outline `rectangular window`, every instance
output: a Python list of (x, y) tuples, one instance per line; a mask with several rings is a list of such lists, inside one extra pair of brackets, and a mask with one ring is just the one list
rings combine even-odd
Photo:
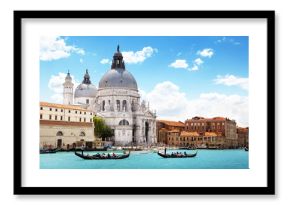
[(42, 114), (40, 114), (40, 119), (42, 119)]
[(71, 113), (70, 109), (68, 112), (69, 113)]
[(75, 111), (75, 114), (77, 114), (77, 111)]
[(86, 122), (86, 118), (84, 118), (84, 122)]
[(89, 104), (89, 99), (86, 99), (86, 104)]
[(40, 107), (40, 110), (43, 110), (43, 107)]
[(81, 123), (81, 118), (79, 120)]
[(83, 113), (86, 115), (86, 112)]
[(52, 118), (51, 114), (50, 116), (49, 114), (49, 120), (53, 119)]
[(57, 116), (55, 116), (55, 120), (57, 120)]
[(90, 119), (90, 122), (92, 122), (92, 119)]
[(89, 114), (92, 115), (92, 113)]
[(61, 109), (61, 112), (63, 112), (63, 109)]
[(68, 117), (68, 121), (70, 121), (70, 117)]
[(60, 120), (63, 120), (63, 117), (61, 115)]
[(80, 113), (81, 114), (82, 114), (81, 110)]

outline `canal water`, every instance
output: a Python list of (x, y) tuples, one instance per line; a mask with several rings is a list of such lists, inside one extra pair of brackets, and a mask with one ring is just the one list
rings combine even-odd
[[(40, 154), (40, 168), (43, 169), (248, 169), (249, 167), (248, 153), (242, 149), (238, 150), (198, 150), (197, 156), (193, 158), (174, 158), (168, 159), (160, 157), (157, 153), (151, 152), (143, 153), (145, 152), (131, 152), (129, 158), (118, 160), (85, 160), (74, 155), (74, 152), (58, 152), (54, 154)], [(185, 151), (189, 154), (195, 153), (195, 150), (173, 150), (174, 152), (178, 151), (183, 153)], [(88, 154), (90, 155), (98, 153), (96, 152), (84, 152), (84, 154)], [(171, 153), (171, 150), (167, 150), (167, 153)], [(115, 151), (114, 153), (123, 153), (121, 152)], [(107, 152), (98, 152), (101, 153), (109, 153)], [(108, 152), (112, 154), (112, 151)]]

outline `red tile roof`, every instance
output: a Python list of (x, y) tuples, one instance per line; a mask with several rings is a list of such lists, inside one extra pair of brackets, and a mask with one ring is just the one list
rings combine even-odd
[(161, 120), (157, 120), (157, 122), (160, 122), (165, 124), (169, 126), (181, 127), (185, 127), (184, 123), (180, 122), (181, 121), (177, 122), (175, 121)]
[(77, 110), (90, 112), (90, 110), (85, 109), (78, 105), (67, 105), (52, 103), (44, 102), (40, 102), (40, 106), (47, 107), (59, 108), (68, 109)]

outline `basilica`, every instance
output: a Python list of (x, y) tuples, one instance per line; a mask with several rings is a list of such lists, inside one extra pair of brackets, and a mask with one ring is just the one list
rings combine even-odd
[(157, 143), (156, 130), (156, 113), (149, 109), (149, 104), (146, 105), (145, 101), (140, 102), (140, 95), (138, 91), (137, 83), (133, 75), (126, 69), (122, 54), (118, 46), (116, 51), (113, 57), (111, 67), (102, 77), (97, 87), (91, 82), (89, 72), (87, 69), (82, 82), (74, 91), (72, 80), (69, 71), (63, 84), (64, 93), (63, 94), (63, 103), (66, 105), (79, 105), (86, 109), (93, 111), (96, 116), (102, 117), (105, 121), (114, 131), (113, 142), (114, 145), (149, 145)]

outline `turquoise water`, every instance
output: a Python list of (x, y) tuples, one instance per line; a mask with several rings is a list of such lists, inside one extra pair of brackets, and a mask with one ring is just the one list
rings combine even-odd
[[(198, 150), (198, 155), (194, 158), (181, 158), (177, 159), (175, 158), (167, 159), (163, 158), (152, 152), (148, 153), (135, 152), (131, 152), (130, 157), (122, 160), (85, 160), (75, 156), (73, 152), (60, 152), (53, 154), (40, 154), (40, 168), (43, 169), (248, 169), (248, 152), (241, 150)], [(94, 154), (98, 152), (84, 152), (84, 154)], [(196, 151), (186, 150), (188, 154)], [(180, 152), (184, 152), (185, 150), (179, 150)], [(170, 149), (167, 153), (171, 153)], [(174, 150), (175, 153), (178, 150)]]

